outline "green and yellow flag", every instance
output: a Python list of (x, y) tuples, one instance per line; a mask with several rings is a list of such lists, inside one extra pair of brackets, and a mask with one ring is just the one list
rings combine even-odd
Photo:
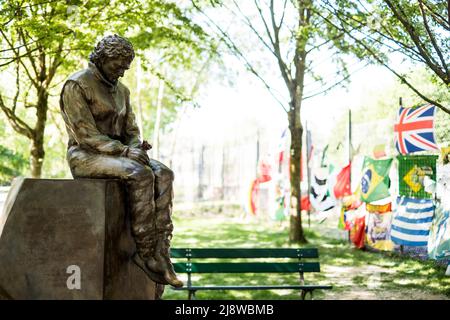
[(428, 176), (432, 181), (436, 181), (436, 161), (438, 157), (437, 155), (417, 155), (413, 156), (398, 156), (399, 166), (399, 194), (402, 196), (424, 199), (434, 198), (432, 194), (425, 191), (425, 177)]
[(390, 180), (388, 175), (392, 163), (392, 159), (379, 160), (375, 160), (369, 157), (365, 157), (363, 165), (363, 175), (361, 180), (360, 189), (360, 194), (361, 200), (367, 203), (383, 199), (389, 196), (389, 192)]

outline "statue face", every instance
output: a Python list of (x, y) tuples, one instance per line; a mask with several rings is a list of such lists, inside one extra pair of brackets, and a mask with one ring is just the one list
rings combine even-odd
[(119, 77), (123, 77), (125, 71), (129, 69), (130, 67), (130, 63), (129, 59), (121, 57), (116, 57), (118, 58), (107, 58), (103, 63), (101, 67), (102, 70), (104, 74), (107, 78), (109, 80), (112, 82), (116, 82), (117, 81)]

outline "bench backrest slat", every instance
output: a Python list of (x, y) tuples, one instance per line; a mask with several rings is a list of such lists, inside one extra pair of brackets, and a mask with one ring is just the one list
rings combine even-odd
[(235, 248), (230, 249), (226, 248), (196, 248), (192, 249), (186, 248), (171, 248), (171, 257), (176, 258), (254, 258), (318, 258), (318, 248), (276, 248)]
[(283, 273), (306, 272), (320, 272), (320, 265), (318, 262), (290, 263), (281, 263), (277, 262), (271, 263), (259, 262), (251, 263), (239, 263), (174, 263), (174, 268), (176, 272), (181, 273)]

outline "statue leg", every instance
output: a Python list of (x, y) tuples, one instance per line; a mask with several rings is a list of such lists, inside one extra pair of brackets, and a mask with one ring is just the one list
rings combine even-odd
[[(170, 284), (176, 286), (183, 286), (182, 282), (178, 280), (170, 262), (167, 245), (167, 253), (161, 257), (161, 249), (156, 249), (162, 244), (161, 239), (167, 239), (172, 236), (173, 227), (170, 218), (172, 204), (173, 192), (172, 186), (173, 174), (168, 168), (161, 164), (160, 169), (157, 165), (153, 166), (158, 173), (164, 171), (162, 179), (157, 178), (150, 166), (145, 166), (133, 160), (123, 157), (112, 156), (90, 153), (80, 149), (71, 149), (68, 154), (69, 163), (72, 173), (75, 178), (117, 178), (126, 181), (131, 215), (131, 225), (134, 238), (136, 243), (137, 253), (134, 258), (135, 262), (155, 281), (162, 284)], [(163, 211), (162, 218), (157, 221), (157, 215)], [(160, 228), (156, 228), (158, 224), (162, 224)], [(158, 230), (165, 230), (159, 233)]]
[(168, 282), (175, 287), (179, 287), (183, 286), (182, 281), (178, 279), (170, 259), (170, 242), (172, 238), (173, 226), (171, 216), (172, 212), (173, 190), (174, 173), (170, 169), (160, 162), (150, 158), (150, 166), (155, 176), (155, 191), (156, 235), (157, 243), (154, 258), (147, 261), (147, 264), (150, 269), (160, 271)]
[(173, 226), (171, 217), (172, 213), (173, 189), (173, 184), (174, 176), (173, 171), (159, 161), (150, 158), (150, 166), (155, 176), (155, 198), (156, 220), (156, 231), (159, 236), (166, 234), (171, 237), (173, 230)]
[(68, 157), (70, 168), (74, 178), (110, 178), (124, 180), (127, 186), (128, 202), (131, 215), (131, 222), (132, 232), (136, 243), (137, 251), (141, 259), (145, 260), (154, 255), (154, 251), (156, 243), (154, 188), (155, 177), (151, 168), (128, 158), (91, 153), (78, 149), (69, 150)]

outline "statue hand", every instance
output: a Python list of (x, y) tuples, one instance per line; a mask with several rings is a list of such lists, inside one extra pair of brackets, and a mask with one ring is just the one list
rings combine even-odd
[(127, 155), (127, 157), (140, 163), (144, 165), (149, 165), (149, 162), (150, 160), (146, 152), (139, 148), (129, 148)]
[(144, 140), (141, 145), (141, 149), (145, 151), (147, 151), (151, 149), (152, 147), (151, 143), (150, 145), (146, 140)]

